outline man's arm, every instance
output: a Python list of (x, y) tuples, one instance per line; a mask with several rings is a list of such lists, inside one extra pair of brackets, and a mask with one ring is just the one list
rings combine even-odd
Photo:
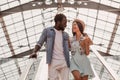
[(35, 47), (32, 54), (28, 57), (31, 58), (37, 58), (37, 53), (42, 46), (45, 41), (46, 41), (47, 37), (47, 31), (48, 30), (44, 29), (41, 35), (39, 40), (35, 46)]
[(37, 53), (39, 51), (40, 47), (41, 46), (35, 45), (35, 47), (33, 51), (33, 53)]
[(69, 50), (71, 47), (70, 42), (70, 38), (69, 37), (68, 42)]
[(35, 45), (35, 47), (32, 54), (28, 57), (31, 58), (37, 58), (37, 52), (39, 51), (40, 47), (41, 46)]

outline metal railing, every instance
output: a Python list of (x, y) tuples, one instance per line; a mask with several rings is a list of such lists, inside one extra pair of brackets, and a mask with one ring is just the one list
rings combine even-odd
[(32, 67), (32, 63), (33, 64), (35, 59), (30, 59), (26, 67), (25, 68), (24, 72), (22, 72), (22, 74), (19, 80), (26, 80), (28, 74), (31, 67)]
[[(42, 57), (42, 58), (39, 65), (38, 64), (38, 68), (36, 72), (33, 80), (37, 80), (41, 79), (44, 80), (48, 80), (48, 67), (45, 61), (46, 61), (45, 58), (46, 60), (46, 55), (45, 53)], [(99, 53), (95, 48), (96, 47), (92, 46), (90, 47), (96, 57), (103, 66), (101, 67), (105, 68), (108, 73), (108, 75), (109, 73), (111, 78), (112, 76), (112, 79), (106, 79), (109, 80), (120, 80), (120, 79), (117, 74), (113, 71), (109, 65), (105, 60)], [(28, 75), (28, 73), (31, 67), (34, 62), (34, 59), (31, 59), (30, 63), (28, 63), (28, 67), (27, 65), (25, 72), (22, 73), (20, 80), (26, 80), (26, 78)], [(93, 64), (91, 65), (93, 70), (93, 71), (95, 75), (95, 78), (89, 80), (105, 80), (103, 79), (98, 78), (101, 77), (99, 75), (94, 68), (95, 68)], [(72, 75), (70, 72), (70, 80), (74, 80)]]
[(120, 79), (117, 74), (116, 74), (105, 60), (99, 53), (97, 50), (97, 48), (96, 50), (94, 46), (90, 46), (90, 48), (91, 48), (93, 52), (101, 63), (102, 63), (103, 66), (110, 75), (111, 75), (112, 79), (113, 80), (120, 80)]
[(46, 55), (45, 53), (42, 57), (41, 61), (38, 67), (34, 80), (48, 80), (48, 65), (46, 63)]
[(36, 75), (37, 70), (38, 72), (39, 63), (40, 65), (43, 55), (42, 53), (40, 56), (39, 55), (37, 59), (33, 58), (29, 58), (31, 59), (27, 58), (30, 60), (27, 62), (27, 67), (26, 65), (21, 75), (19, 80), (34, 80), (34, 79)]

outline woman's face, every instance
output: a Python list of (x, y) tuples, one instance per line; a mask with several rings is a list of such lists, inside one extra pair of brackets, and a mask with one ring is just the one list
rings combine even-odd
[(76, 33), (80, 30), (79, 29), (78, 26), (76, 22), (73, 22), (72, 25), (72, 31)]

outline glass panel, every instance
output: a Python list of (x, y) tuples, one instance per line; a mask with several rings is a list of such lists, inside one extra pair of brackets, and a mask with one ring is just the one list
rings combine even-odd
[(1, 7), (1, 11), (8, 9), (9, 9), (9, 5), (7, 4), (5, 5), (0, 6)]
[(120, 22), (116, 33), (120, 35)]
[(86, 26), (85, 33), (93, 35), (94, 29), (94, 28), (90, 26)]
[(104, 32), (105, 31), (98, 29), (96, 29), (95, 34), (95, 36), (102, 38), (103, 38), (104, 34), (103, 36)]
[(112, 46), (113, 51), (114, 50), (118, 50), (120, 45), (117, 43), (113, 43)]
[(112, 33), (108, 32), (104, 32), (103, 35), (103, 37), (101, 38), (108, 40), (110, 40), (111, 36)]
[(108, 58), (107, 61), (110, 66), (115, 72), (116, 73), (117, 73), (119, 77), (120, 75), (120, 62), (116, 60)]
[(9, 7), (11, 8), (19, 5), (19, 2), (16, 0), (13, 2), (9, 3)]
[(8, 0), (1, 0), (0, 5), (2, 5), (8, 2), (6, 1)]
[(96, 19), (94, 18), (88, 17), (87, 20), (86, 25), (88, 25), (94, 27), (95, 25), (95, 23)]
[(89, 16), (93, 18), (96, 18), (97, 14), (97, 10), (89, 9), (88, 13), (88, 17)]
[(25, 11), (23, 12), (24, 16), (24, 19), (30, 18), (32, 16), (31, 11), (30, 9), (29, 11)]
[(105, 28), (106, 31), (113, 32), (113, 29), (115, 25), (110, 23), (106, 23)]
[(21, 4), (22, 4), (29, 2), (34, 0), (20, 0)]
[(117, 51), (112, 49), (110, 51), (111, 56), (112, 55), (116, 55), (117, 53)]
[(114, 42), (120, 43), (120, 35), (117, 35), (116, 33), (114, 40)]

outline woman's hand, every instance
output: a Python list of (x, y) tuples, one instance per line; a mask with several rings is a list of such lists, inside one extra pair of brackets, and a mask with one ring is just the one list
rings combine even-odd
[(87, 36), (85, 38), (80, 44), (85, 51), (85, 54), (88, 55), (89, 55), (90, 49), (90, 47), (89, 49), (90, 45), (94, 44), (93, 43), (91, 39)]

